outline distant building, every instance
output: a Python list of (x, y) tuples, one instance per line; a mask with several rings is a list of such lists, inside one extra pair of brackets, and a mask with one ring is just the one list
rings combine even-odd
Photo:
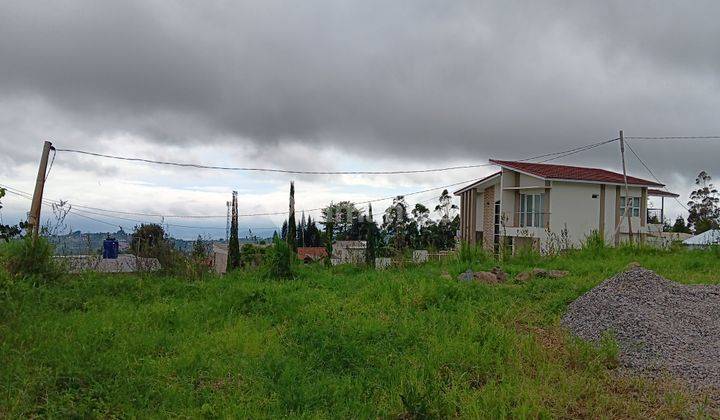
[(703, 248), (707, 247), (711, 245), (720, 245), (720, 229), (712, 229), (695, 236), (693, 236), (683, 241), (683, 244), (691, 248)]
[(212, 267), (216, 274), (225, 274), (227, 270), (228, 252), (228, 244), (224, 243), (218, 243), (216, 242), (212, 244)]
[(331, 260), (334, 265), (341, 264), (355, 264), (364, 263), (366, 259), (366, 253), (367, 245), (366, 241), (337, 241), (333, 244)]
[(319, 261), (327, 257), (327, 250), (323, 247), (299, 247), (297, 251), (298, 260), (299, 259), (306, 263), (309, 263)]

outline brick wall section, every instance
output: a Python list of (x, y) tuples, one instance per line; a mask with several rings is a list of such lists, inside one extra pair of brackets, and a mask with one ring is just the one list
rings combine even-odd
[(495, 202), (495, 186), (490, 186), (484, 190), (483, 198), (483, 219), (482, 223), (483, 229), (483, 248), (491, 252), (494, 250), (494, 224)]

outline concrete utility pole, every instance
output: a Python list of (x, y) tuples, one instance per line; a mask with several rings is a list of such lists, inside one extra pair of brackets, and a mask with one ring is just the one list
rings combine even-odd
[(629, 188), (627, 178), (625, 157), (625, 153), (624, 136), (623, 130), (619, 130), (619, 136), (623, 173), (625, 189), (625, 211), (627, 218), (628, 223), (629, 241), (632, 246), (633, 240), (633, 236), (630, 210), (631, 206), (631, 198), (629, 192)]
[(51, 142), (45, 140), (44, 144), (39, 167), (28, 221), (31, 232), (34, 240), (38, 236), (40, 227), (40, 218), (44, 187), (46, 179), (46, 174), (49, 155), (50, 150), (55, 150)]

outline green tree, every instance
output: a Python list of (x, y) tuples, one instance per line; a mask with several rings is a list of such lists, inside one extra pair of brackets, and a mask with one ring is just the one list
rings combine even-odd
[(398, 196), (393, 199), (392, 205), (387, 208), (383, 217), (383, 229), (391, 242), (396, 252), (402, 252), (407, 246), (408, 221), (407, 212), (407, 205), (404, 196)]
[(441, 194), (439, 198), (439, 204), (435, 207), (435, 211), (440, 214), (441, 219), (449, 223), (452, 219), (454, 211), (459, 207), (452, 202), (452, 197), (449, 193), (447, 189), (444, 189)]
[(374, 267), (374, 262), (377, 255), (378, 239), (378, 228), (373, 219), (372, 205), (371, 202), (368, 206), (368, 215), (364, 217), (363, 230), (363, 238), (366, 242), (366, 262), (369, 267)]
[(161, 225), (154, 223), (142, 224), (139, 226), (135, 226), (134, 231), (131, 236), (130, 250), (136, 255), (143, 257), (156, 257), (161, 249), (168, 246), (167, 239), (163, 228)]
[(690, 227), (686, 225), (685, 220), (681, 217), (683, 216), (678, 216), (675, 221), (671, 229), (672, 232), (681, 233), (691, 233), (691, 231)]
[(340, 240), (358, 240), (359, 238), (362, 216), (362, 211), (357, 208), (355, 204), (349, 201), (344, 201), (336, 203), (332, 202), (321, 211), (321, 224), (326, 227), (330, 223), (333, 228), (333, 238)]
[(293, 252), (297, 251), (296, 237), (297, 233), (295, 218), (294, 195), (294, 182), (291, 181), (290, 186), (289, 209), (287, 240), (288, 244)]
[[(5, 242), (9, 242), (11, 238), (20, 237), (22, 233), (26, 226), (26, 222), (22, 222), (17, 225), (12, 225), (0, 224), (0, 240), (4, 240)], [(0, 188), (0, 200), (5, 196), (6, 192), (5, 188)], [(3, 207), (1, 201), (0, 203), (0, 211)]]
[(691, 192), (688, 204), (689, 208), (688, 225), (692, 226), (696, 234), (704, 232), (711, 229), (717, 229), (719, 225), (720, 213), (718, 206), (720, 199), (718, 196), (718, 191), (711, 182), (711, 177), (706, 171), (701, 171), (698, 175), (695, 181), (697, 189)]
[(237, 193), (233, 191), (232, 208), (231, 229), (228, 247), (227, 272), (240, 268), (241, 261), (239, 241), (237, 205)]
[(205, 243), (199, 234), (195, 242), (194, 240), (192, 251), (192, 256), (196, 259), (204, 259), (207, 255), (207, 251)]

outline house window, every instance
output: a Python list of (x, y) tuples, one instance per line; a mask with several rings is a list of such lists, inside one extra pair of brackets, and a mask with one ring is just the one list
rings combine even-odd
[[(630, 215), (633, 217), (640, 217), (640, 197), (631, 197), (629, 205)], [(626, 217), (626, 205), (627, 205), (625, 196), (620, 196), (620, 212), (621, 216)]]
[(544, 194), (520, 194), (520, 207), (519, 218), (521, 227), (545, 227), (545, 216), (543, 212), (544, 208)]

